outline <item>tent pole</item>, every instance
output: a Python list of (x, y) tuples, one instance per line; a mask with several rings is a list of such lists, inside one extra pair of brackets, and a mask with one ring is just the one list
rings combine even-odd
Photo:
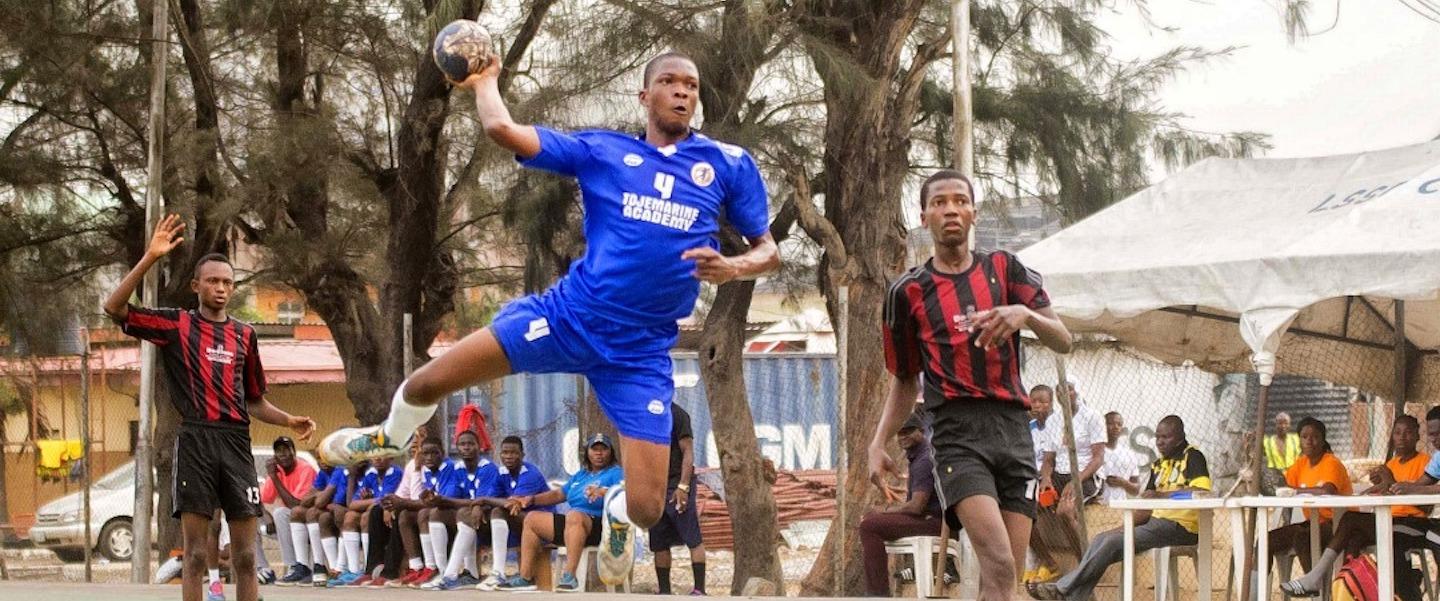
[[(1258, 496), (1264, 461), (1263, 439), (1265, 432), (1268, 398), (1271, 376), (1261, 372), (1256, 421), (1253, 442), (1254, 447), (1250, 461), (1251, 480), (1246, 488), (1246, 494)], [(1252, 582), (1258, 560), (1268, 561), (1268, 558), (1257, 558), (1254, 551), (1246, 553), (1242, 590), (1240, 600), (1247, 601), (1258, 597), (1250, 591), (1265, 588), (1265, 583)], [(1257, 528), (1263, 527), (1258, 521), (1258, 513), (1245, 522), (1245, 543), (1247, 549), (1253, 549), (1252, 545), (1256, 537)], [(1245, 510), (1254, 515), (1255, 510)]]
[(1405, 413), (1405, 405), (1407, 398), (1407, 390), (1409, 382), (1406, 329), (1405, 324), (1405, 301), (1396, 299), (1394, 303), (1394, 373), (1395, 383), (1394, 388), (1395, 416), (1397, 417)]

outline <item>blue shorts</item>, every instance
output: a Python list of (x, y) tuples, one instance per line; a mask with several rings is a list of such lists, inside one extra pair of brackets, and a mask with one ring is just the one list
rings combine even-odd
[(678, 337), (678, 327), (673, 324), (645, 327), (620, 324), (595, 315), (573, 311), (558, 287), (541, 294), (523, 297), (507, 303), (496, 316), (491, 327), (514, 372), (583, 374), (593, 387), (600, 407), (622, 436), (665, 445), (669, 445), (672, 420), (670, 410), (674, 389), (672, 361), (669, 354)]

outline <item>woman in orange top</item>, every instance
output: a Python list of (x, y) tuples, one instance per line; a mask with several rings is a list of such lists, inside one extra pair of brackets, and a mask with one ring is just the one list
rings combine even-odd
[[(1334, 456), (1326, 439), (1326, 426), (1317, 419), (1306, 417), (1298, 423), (1302, 455), (1285, 473), (1287, 485), (1295, 490), (1296, 495), (1351, 495), (1352, 489), (1348, 473), (1342, 462)], [(1326, 507), (1314, 512), (1306, 508), (1304, 522), (1283, 526), (1267, 533), (1271, 557), (1288, 552), (1295, 553), (1304, 569), (1309, 571), (1311, 567), (1310, 544), (1310, 521), (1316, 519), (1320, 520), (1321, 545), (1328, 545), (1331, 532), (1330, 522), (1334, 512)]]
[[(1321, 557), (1307, 574), (1280, 586), (1287, 596), (1316, 597), (1329, 575), (1331, 568), (1342, 552), (1346, 555), (1356, 555), (1368, 546), (1375, 544), (1375, 526), (1373, 513), (1350, 511), (1343, 515), (1330, 542)], [(1424, 474), (1430, 456), (1418, 450), (1419, 422), (1412, 416), (1402, 415), (1396, 418), (1392, 427), (1391, 440), (1394, 455), (1382, 466), (1377, 467), (1368, 474), (1372, 486), (1360, 494), (1386, 494), (1396, 482), (1410, 482), (1419, 480)], [(1412, 506), (1397, 506), (1392, 511), (1397, 521), (1407, 518), (1426, 518), (1429, 509)]]

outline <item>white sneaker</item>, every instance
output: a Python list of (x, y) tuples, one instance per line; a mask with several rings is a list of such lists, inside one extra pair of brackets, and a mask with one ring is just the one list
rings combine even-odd
[(611, 505), (618, 495), (624, 494), (623, 482), (611, 488), (606, 496), (605, 507), (601, 517), (601, 525), (602, 531), (597, 564), (597, 572), (602, 583), (608, 586), (620, 586), (625, 582), (633, 567), (633, 527), (628, 521), (611, 514)]
[(447, 578), (442, 573), (436, 575), (434, 578), (420, 586), (420, 590), (440, 590), (442, 585)]
[(505, 577), (501, 574), (493, 572), (482, 581), (475, 586), (476, 590), (487, 592), (493, 592), (505, 581)]
[(166, 583), (173, 579), (181, 576), (183, 563), (179, 557), (171, 557), (159, 566), (152, 581), (158, 584)]
[(409, 446), (409, 441), (394, 441), (384, 435), (384, 424), (374, 426), (355, 428), (344, 428), (336, 431), (325, 437), (317, 448), (322, 460), (331, 466), (347, 466), (378, 458), (401, 458)]

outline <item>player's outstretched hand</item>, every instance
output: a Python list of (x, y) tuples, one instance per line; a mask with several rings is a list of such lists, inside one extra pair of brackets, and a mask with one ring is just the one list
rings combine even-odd
[(156, 226), (146, 251), (150, 255), (157, 258), (165, 255), (181, 244), (185, 239), (179, 235), (184, 231), (185, 225), (178, 215), (171, 214), (164, 217)]
[(492, 53), (483, 67), (477, 72), (470, 75), (463, 81), (456, 83), (457, 86), (473, 90), (480, 85), (481, 82), (487, 79), (497, 80), (500, 74), (501, 69), (500, 64), (500, 58)]
[(297, 439), (301, 442), (307, 442), (313, 435), (317, 427), (316, 423), (310, 417), (304, 416), (291, 416), (287, 425), (296, 433)]
[(1030, 315), (1030, 310), (1024, 306), (1016, 305), (1007, 305), (992, 309), (978, 312), (972, 317), (972, 326), (980, 331), (980, 335), (975, 341), (975, 346), (982, 348), (989, 348), (1007, 341), (1009, 337), (1023, 328)]
[(739, 271), (732, 261), (711, 247), (699, 247), (684, 251), (681, 256), (682, 260), (693, 260), (697, 264), (693, 275), (699, 279), (715, 284), (721, 284), (734, 279), (739, 276)]
[(883, 447), (877, 447), (871, 446), (868, 452), (869, 478), (872, 483), (884, 493), (889, 487), (886, 480), (887, 476), (902, 477), (893, 459)]

